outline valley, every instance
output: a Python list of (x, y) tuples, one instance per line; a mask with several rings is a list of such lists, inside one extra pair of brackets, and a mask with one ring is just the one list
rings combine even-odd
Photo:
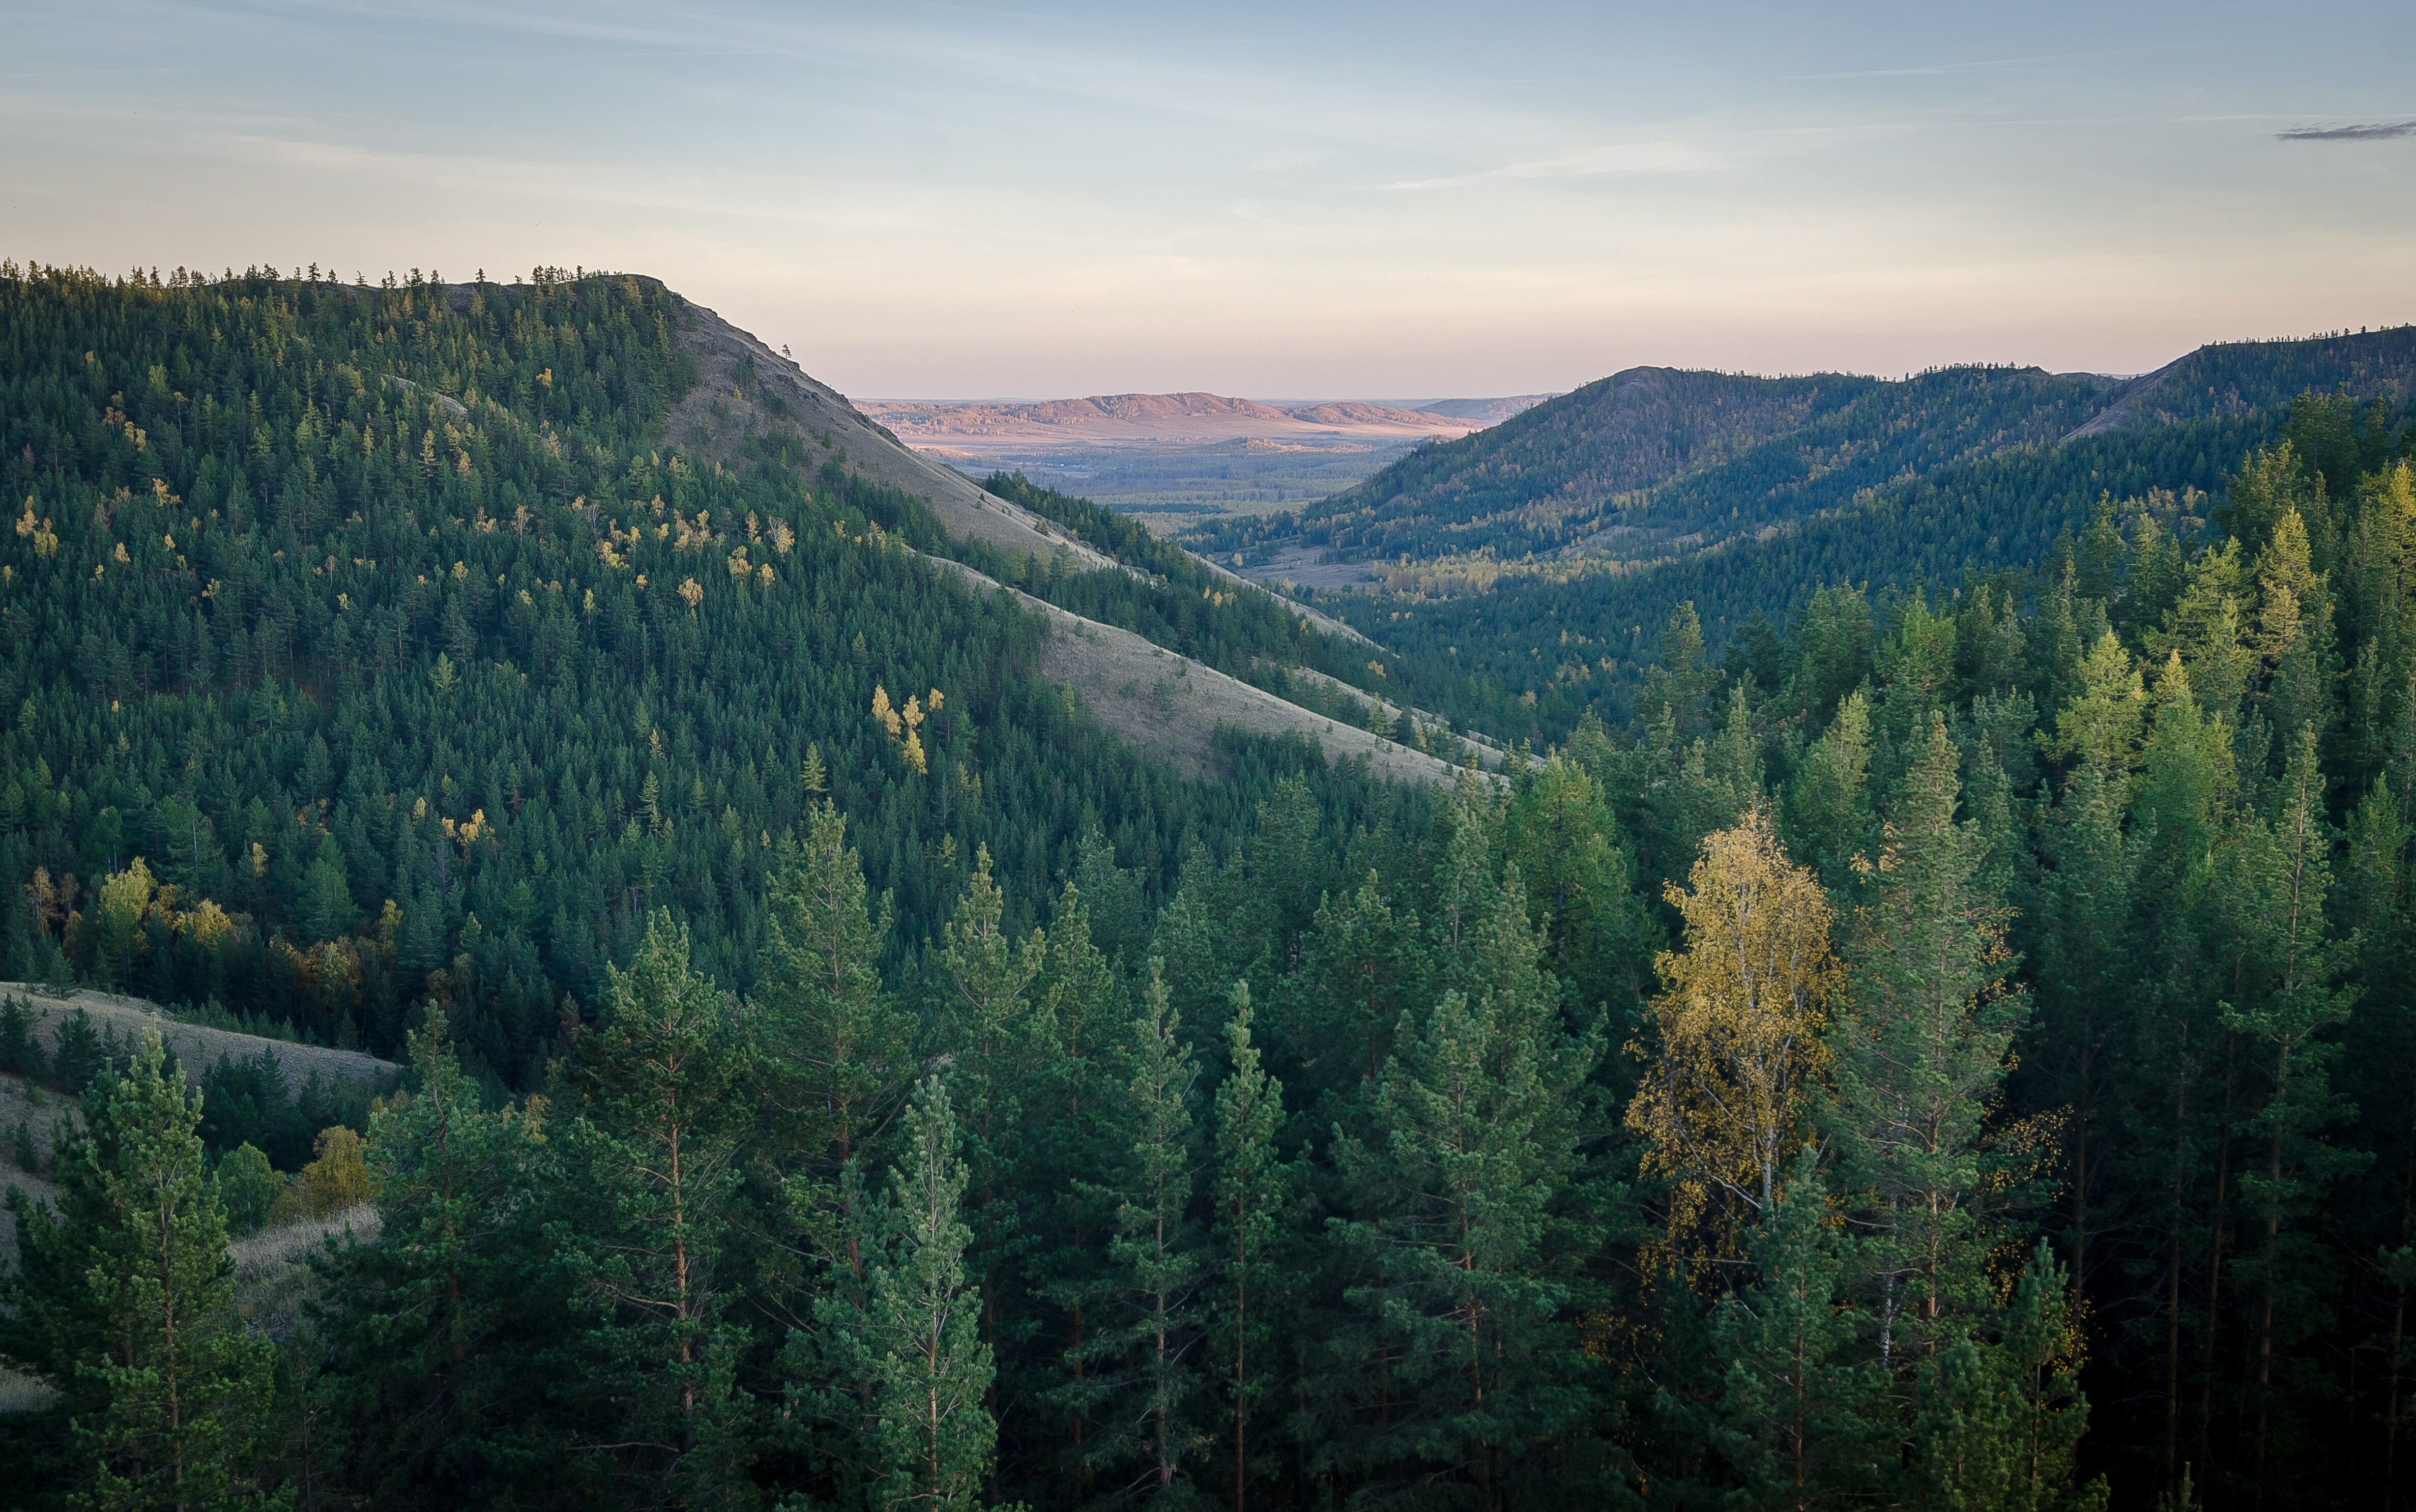
[[(1782, 1505), (2203, 1506), (2247, 1509), (2288, 1484), (2385, 1496), (2403, 1389), (2416, 943), (2416, 328), (2205, 348), (2140, 379), (1949, 367), (1900, 381), (1634, 369), (1536, 403), (1284, 407), (1188, 394), (1051, 405), (867, 409), (659, 280), (538, 267), (512, 282), (243, 274), (123, 278), (1, 264), (0, 484), (22, 502), (0, 559), (0, 1153), (16, 1186), (0, 1323), (0, 1460), (54, 1502), (100, 1464), (152, 1474), (92, 1423), (151, 1420), (114, 1342), (178, 1379), (234, 1505), (300, 1491), (342, 1506), (886, 1505), (884, 1485), (941, 1504), (1095, 1508), (1146, 1485), (1264, 1505)], [(1181, 500), (1216, 447), (1303, 446), (1326, 461), (1244, 508)]]

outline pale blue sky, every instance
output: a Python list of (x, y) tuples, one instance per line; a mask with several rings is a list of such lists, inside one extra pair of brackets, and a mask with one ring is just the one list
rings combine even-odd
[(2416, 5), (1557, 6), (555, 4), (519, 0), (0, 3), (0, 254), (103, 266), (278, 263), (505, 275), (540, 262), (648, 271), (763, 336), (849, 393), (895, 397), (1038, 396), (1184, 388), (1293, 397), (1443, 396), (1560, 389), (1634, 363), (1888, 372), (1961, 359), (2138, 371), (2203, 340), (2416, 320), (2416, 137), (2278, 141), (2283, 131), (2416, 121)]

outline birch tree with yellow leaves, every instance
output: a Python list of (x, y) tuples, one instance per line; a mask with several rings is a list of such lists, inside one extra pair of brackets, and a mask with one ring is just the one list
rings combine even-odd
[(1735, 826), (1705, 837), (1685, 886), (1669, 884), (1666, 896), (1684, 919), (1684, 947), (1655, 960), (1666, 990), (1650, 1006), (1647, 1031), (1636, 1049), (1648, 1062), (1643, 1085), (1628, 1110), (1628, 1123), (1647, 1139), (1646, 1169), (1673, 1180), (1669, 1232), (1674, 1236), (1709, 1226), (1719, 1247), (1774, 1210), (1780, 1171), (1804, 1140), (1807, 1085), (1825, 1062), (1820, 1034), (1826, 1001), (1838, 975), (1830, 944), (1832, 909), (1816, 876), (1790, 861), (1777, 839), (1767, 807), (1755, 805)]

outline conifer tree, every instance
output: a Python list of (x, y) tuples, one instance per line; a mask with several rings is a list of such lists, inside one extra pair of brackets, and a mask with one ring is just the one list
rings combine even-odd
[(1110, 1164), (1106, 1180), (1095, 1184), (1096, 1202), (1112, 1215), (1112, 1230), (1095, 1287), (1097, 1327), (1075, 1351), (1085, 1369), (1067, 1399), (1101, 1427), (1083, 1456), (1110, 1487), (1156, 1497), (1192, 1489), (1188, 1467), (1204, 1439), (1199, 1396), (1205, 1362), (1197, 1353), (1204, 1321), (1200, 1292), (1209, 1274), (1210, 1256), (1189, 1211), (1200, 1161), (1194, 1114), (1197, 1069), (1155, 961), (1117, 1058), (1119, 1079), (1104, 1111), (1101, 1144)]
[(1003, 930), (1004, 898), (993, 881), (990, 854), (983, 846), (966, 890), (945, 929), (935, 972), (942, 995), (939, 1012), (956, 1060), (956, 1081), (965, 1111), (960, 1142), (971, 1175), (963, 1213), (972, 1236), (970, 1253), (982, 1295), (982, 1338), (996, 1354), (999, 1293), (1008, 1279), (1004, 1265), (1031, 1241), (1022, 1227), (1027, 1165), (1025, 1098), (1033, 1093), (1032, 1079), (1049, 1050), (1048, 1026), (1032, 993), (1047, 950), (1041, 930), (1018, 943)]
[(1372, 870), (1353, 892), (1321, 900), (1305, 950), (1305, 1005), (1296, 1032), (1299, 1043), (1281, 1042), (1298, 1074), (1329, 1093), (1371, 1091), (1390, 1052), (1393, 1034), (1404, 1010), (1424, 996), (1429, 963), (1416, 914), (1395, 911)]
[(2270, 810), (2242, 834), (2228, 881), (2230, 916), (2241, 930), (2253, 975), (2225, 1005), (2224, 1025), (2254, 1047), (2266, 1095), (2239, 1129), (2255, 1155), (2255, 1177), (2242, 1182), (2242, 1196), (2257, 1240), (2235, 1267), (2254, 1308), (2248, 1320), (2252, 1480), (2268, 1490), (2274, 1432), (2294, 1417), (2312, 1383), (2290, 1380), (2291, 1348), (2322, 1325), (2325, 1284), (2312, 1225), (2332, 1182), (2365, 1163), (2365, 1155), (2331, 1144), (2324, 1133), (2348, 1111), (2330, 1075), (2341, 1046), (2326, 1033), (2348, 1018), (2355, 992), (2339, 985), (2350, 955), (2329, 929), (2332, 833), (2325, 815), (2316, 730), (2301, 727)]
[(2004, 909), (1977, 886), (1986, 846), (1973, 824), (1956, 819), (1958, 757), (1940, 718), (1934, 718), (1925, 748), (1909, 773), (1885, 835), (1873, 901), (1858, 920), (1850, 958), (1848, 996), (1829, 1035), (1834, 1089), (1826, 1120), (1838, 1150), (1844, 1187), (1873, 1232), (1866, 1244), (1878, 1286), (1881, 1359), (1893, 1369), (1927, 1360), (1988, 1319), (1994, 1306), (1985, 1262), (1992, 1241), (1987, 1209), (2005, 1186), (1986, 1137), (2013, 1040), (2029, 1010), (2028, 999), (2005, 984), (2012, 966), (2003, 942)]
[(903, 1117), (888, 1190), (872, 1217), (880, 1237), (869, 1249), (864, 1306), (826, 1297), (821, 1308), (828, 1338), (822, 1357), (855, 1377), (869, 1411), (861, 1451), (868, 1462), (865, 1480), (869, 1505), (885, 1510), (981, 1506), (995, 1451), (996, 1426), (987, 1400), (993, 1372), (993, 1353), (979, 1333), (980, 1298), (963, 1268), (970, 1235), (959, 1210), (969, 1174), (958, 1155), (954, 1114), (942, 1081), (934, 1076), (920, 1082)]
[(1556, 751), (1519, 782), (1504, 817), (1502, 847), (1506, 862), (1518, 869), (1526, 885), (1532, 916), (1545, 935), (1547, 966), (1588, 999), (1610, 1002), (1624, 1024), (1644, 994), (1653, 930), (1632, 888), (1628, 857), (1618, 848), (1615, 821), (1593, 778), (1578, 763)]
[(573, 1140), (595, 1191), (593, 1287), (600, 1311), (595, 1343), (617, 1370), (628, 1425), (644, 1430), (629, 1459), (642, 1479), (693, 1505), (735, 1495), (744, 1476), (728, 1354), (735, 1344), (720, 1323), (731, 1296), (716, 1264), (732, 1217), (739, 1141), (750, 1123), (745, 1096), (752, 1067), (731, 1002), (709, 979), (691, 973), (688, 932), (658, 909), (629, 968), (609, 969), (598, 1023), (581, 1035), (571, 1076), (577, 1100)]
[(1218, 1271), (1216, 1371), (1228, 1404), (1233, 1512), (1245, 1512), (1254, 1463), (1247, 1431), (1254, 1413), (1266, 1396), (1274, 1378), (1273, 1317), (1279, 1315), (1280, 1240), (1294, 1177), (1275, 1146), (1283, 1113), (1281, 1084), (1264, 1072), (1252, 1036), (1252, 1009), (1246, 982), (1235, 983), (1225, 1034), (1230, 1070), (1215, 1097), (1214, 1191), (1216, 1263)]
[(1092, 1443), (1099, 1429), (1088, 1407), (1094, 1397), (1091, 1346), (1106, 1325), (1099, 1309), (1110, 1282), (1105, 1251), (1115, 1226), (1115, 1206), (1095, 1179), (1126, 1158), (1114, 1137), (1115, 1051), (1130, 1021), (1118, 1022), (1118, 990), (1113, 966), (1092, 942), (1082, 895), (1070, 883), (1062, 892), (1047, 930), (1041, 971), (1034, 988), (1048, 1042), (1032, 1077), (1027, 1111), (1026, 1225), (1034, 1231), (1027, 1262), (1029, 1290), (1043, 1314), (1027, 1378), (1019, 1383), (1058, 1429), (1045, 1456), (1065, 1467), (1079, 1489), (1091, 1486)]
[(868, 889), (857, 853), (846, 844), (846, 818), (827, 800), (813, 811), (802, 854), (772, 880), (759, 988), (753, 1002), (769, 1147), (763, 1153), (788, 1186), (789, 1201), (807, 1224), (808, 1247), (844, 1245), (856, 1218), (846, 1207), (839, 1172), (868, 1156), (865, 1145), (893, 1111), (913, 1073), (913, 1021), (883, 992), (877, 965), (880, 944), (889, 928), (886, 911), (877, 922), (868, 909)]
[[(1334, 1156), (1351, 1213), (1332, 1229), (1353, 1261), (1358, 1280), (1346, 1296), (1363, 1324), (1339, 1336), (1331, 1394), (1341, 1398), (1351, 1425), (1328, 1452), (1333, 1465), (1373, 1474), (1381, 1485), (1448, 1480), (1486, 1508), (1506, 1502), (1523, 1453), (1565, 1426), (1578, 1407), (1574, 1338), (1560, 1315), (1570, 1281), (1555, 1224), (1578, 1157), (1578, 1094), (1599, 1053), (1599, 1040), (1570, 1036), (1558, 1022), (1515, 875), (1497, 890), (1487, 917), (1469, 940), (1468, 959), (1493, 961), (1487, 986), (1474, 996), (1448, 990), (1427, 1013), (1405, 1015), (1362, 1138), (1337, 1129)], [(1525, 970), (1504, 959), (1523, 936)]]
[(1712, 1342), (1721, 1373), (1713, 1437), (1741, 1489), (1741, 1505), (1790, 1512), (1860, 1504), (1880, 1488), (1879, 1464), (1894, 1448), (1884, 1379), (1860, 1350), (1861, 1323), (1846, 1308), (1847, 1240), (1833, 1217), (1814, 1151), (1799, 1151), (1774, 1206), (1747, 1240), (1754, 1281), (1721, 1301), (1712, 1320)]
[(366, 1164), (377, 1186), (380, 1224), (373, 1237), (348, 1239), (322, 1264), (335, 1306), (327, 1322), (333, 1399), (351, 1432), (347, 1480), (377, 1494), (473, 1501), (560, 1459), (542, 1443), (567, 1426), (526, 1412), (526, 1402), (544, 1396), (544, 1375), (568, 1360), (573, 1319), (561, 1301), (573, 1283), (569, 1263), (544, 1232), (545, 1188), (565, 1179), (546, 1134), (547, 1098), (491, 1111), (451, 1051), (445, 1014), (434, 1009), (409, 1040), (415, 1088), (382, 1104), (372, 1114)]
[(235, 1316), (224, 1217), (210, 1185), (200, 1138), (201, 1098), (168, 1064), (159, 1033), (146, 1027), (122, 1071), (104, 1071), (83, 1098), (83, 1127), (68, 1139), (57, 1165), (61, 1192), (54, 1209), (15, 1203), (20, 1258), (0, 1327), (0, 1353), (47, 1378), (65, 1394), (73, 1444), (66, 1479), (90, 1507), (228, 1509), (269, 1504), (258, 1477), (262, 1433), (272, 1393), (273, 1346)]
[(2134, 922), (2132, 894), (2137, 859), (2122, 832), (2120, 784), (2112, 784), (2093, 761), (2076, 772), (2045, 828), (2044, 858), (2052, 868), (2038, 882), (2039, 968), (2035, 974), (2039, 1014), (2029, 1072), (2047, 1088), (2046, 1096), (2068, 1111), (2063, 1134), (2067, 1242), (2073, 1271), (2085, 1287), (2090, 1278), (2089, 1248), (2094, 1217), (2091, 1204), (2106, 1178), (2101, 1168), (2108, 1138), (2109, 1055), (2138, 989), (2137, 954), (2127, 946)]
[(1784, 806), (1789, 847), (1832, 890), (1842, 891), (1852, 882), (1851, 860), (1865, 849), (1870, 823), (1870, 798), (1866, 790), (1871, 752), (1868, 703), (1859, 689), (1847, 695), (1828, 731), (1810, 748), (1786, 790)]
[(2042, 1239), (2022, 1274), (1994, 1340), (1965, 1337), (1946, 1345), (1920, 1378), (1914, 1396), (1913, 1437), (1919, 1447), (1905, 1488), (1912, 1505), (2001, 1508), (2007, 1512), (2105, 1512), (2109, 1491), (2103, 1476), (2076, 1488), (2075, 1457), (2090, 1414), (2076, 1383), (2078, 1351), (2067, 1303), (2068, 1277)]
[(2258, 709), (2280, 748), (2275, 753), (2285, 765), (2290, 758), (2289, 744), (2303, 726), (2315, 726), (2320, 743), (2329, 733), (2336, 706), (2329, 689), (2335, 673), (2332, 599), (2326, 574), (2316, 569), (2307, 528), (2296, 508), (2286, 508), (2255, 562), (2254, 574), (2258, 592), (2251, 643), (2264, 679)]

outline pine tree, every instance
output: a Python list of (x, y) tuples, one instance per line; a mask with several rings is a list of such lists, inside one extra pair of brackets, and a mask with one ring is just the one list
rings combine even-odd
[(2137, 953), (2129, 947), (2134, 923), (2132, 892), (2137, 858), (2122, 834), (2121, 792), (2093, 762), (2076, 771), (2045, 828), (2044, 856), (2053, 869), (2038, 880), (2038, 1029), (2028, 1069), (2046, 1089), (2045, 1098), (2068, 1110), (2062, 1144), (2067, 1160), (2066, 1236), (2074, 1274), (2087, 1286), (2093, 1202), (2105, 1182), (2104, 1157), (2113, 1134), (2108, 1108), (2113, 1046), (2139, 995)]
[(1118, 1168), (1127, 1155), (1114, 1136), (1115, 1051), (1129, 1024), (1117, 1012), (1119, 991), (1112, 965), (1092, 942), (1081, 895), (1070, 883), (1062, 892), (1047, 930), (1042, 969), (1034, 988), (1048, 1041), (1034, 1073), (1026, 1107), (1025, 1224), (1034, 1237), (1025, 1265), (1030, 1293), (1045, 1315), (1034, 1323), (1042, 1341), (1029, 1351), (1029, 1368), (1018, 1384), (1059, 1429), (1044, 1457), (1062, 1464), (1078, 1491), (1092, 1486), (1093, 1444), (1099, 1427), (1088, 1408), (1095, 1392), (1090, 1348), (1105, 1326), (1100, 1308), (1110, 1281), (1104, 1254), (1116, 1222), (1115, 1205), (1097, 1184), (1098, 1173)]
[(996, 1353), (999, 1346), (999, 1306), (1011, 1261), (1032, 1242), (1022, 1224), (1029, 1158), (1024, 1099), (1034, 1092), (1032, 1079), (1049, 1050), (1048, 1025), (1032, 995), (1047, 949), (1040, 930), (1019, 944), (1001, 928), (1004, 900), (992, 880), (990, 854), (984, 845), (967, 887), (944, 930), (935, 974), (942, 996), (938, 1011), (955, 1057), (955, 1079), (966, 1111), (961, 1142), (972, 1175), (964, 1215), (972, 1233), (970, 1255), (981, 1284), (983, 1341)]
[(2224, 1025), (2255, 1048), (2267, 1094), (2239, 1129), (2257, 1151), (2257, 1175), (2242, 1183), (2242, 1196), (2260, 1242), (2236, 1263), (2239, 1279), (2254, 1299), (2248, 1322), (2252, 1474), (2256, 1485), (2270, 1488), (2274, 1433), (2293, 1419), (2312, 1383), (2290, 1380), (2291, 1348), (2323, 1324), (2325, 1278), (2312, 1224), (2332, 1182), (2364, 1163), (2363, 1154), (2329, 1143), (2323, 1133), (2348, 1111), (2330, 1078), (2340, 1045), (2326, 1033), (2348, 1018), (2355, 992), (2339, 986), (2349, 954), (2331, 934), (2324, 911), (2330, 895), (2332, 834), (2325, 817), (2315, 728), (2302, 726), (2270, 811), (2243, 833), (2232, 866), (2230, 915), (2239, 923), (2254, 975), (2224, 1007)]
[(872, 917), (859, 854), (846, 844), (846, 819), (827, 800), (814, 809), (802, 856), (772, 880), (759, 986), (753, 1001), (756, 1043), (761, 1047), (760, 1088), (768, 1114), (762, 1155), (788, 1185), (791, 1208), (805, 1217), (810, 1247), (844, 1244), (855, 1219), (845, 1208), (838, 1174), (851, 1162), (864, 1163), (871, 1155), (864, 1146), (895, 1109), (913, 1074), (913, 1021), (883, 993), (876, 961), (889, 917)]
[(543, 1231), (546, 1188), (565, 1179), (546, 1134), (547, 1100), (491, 1111), (451, 1050), (443, 1011), (433, 1010), (409, 1042), (415, 1087), (373, 1111), (366, 1162), (377, 1185), (380, 1224), (373, 1238), (348, 1237), (323, 1265), (334, 1307), (327, 1321), (331, 1396), (351, 1431), (346, 1480), (383, 1495), (462, 1503), (491, 1493), (499, 1482), (533, 1485), (560, 1459), (543, 1442), (565, 1429), (525, 1405), (544, 1396), (545, 1374), (567, 1360), (574, 1320), (562, 1300), (573, 1284), (568, 1260)]
[[(1599, 1054), (1599, 1040), (1572, 1036), (1559, 1024), (1514, 874), (1468, 939), (1468, 960), (1492, 960), (1487, 987), (1474, 996), (1448, 990), (1427, 1013), (1405, 1015), (1362, 1138), (1337, 1129), (1334, 1157), (1350, 1213), (1333, 1227), (1359, 1278), (1346, 1297), (1361, 1323), (1336, 1338), (1335, 1395), (1354, 1421), (1327, 1453), (1333, 1466), (1372, 1474), (1382, 1484), (1451, 1482), (1484, 1508), (1504, 1504), (1525, 1452), (1566, 1427), (1579, 1404), (1574, 1337), (1561, 1315), (1570, 1280), (1554, 1217), (1570, 1200), (1580, 1130), (1578, 1093)], [(1527, 964), (1515, 970), (1502, 946), (1522, 936)]]
[(1353, 1095), (1372, 1089), (1391, 1051), (1392, 1035), (1405, 1008), (1424, 996), (1428, 964), (1416, 914), (1395, 911), (1371, 870), (1354, 892), (1321, 900), (1305, 950), (1305, 1007), (1295, 1033), (1297, 1042), (1280, 1041), (1299, 1077), (1328, 1093)]
[(1871, 751), (1868, 703), (1859, 689), (1847, 695), (1827, 733), (1810, 748), (1787, 788), (1784, 805), (1789, 846), (1833, 890), (1842, 891), (1852, 882), (1851, 860), (1865, 850), (1871, 823), (1867, 780)]
[(1848, 1189), (1878, 1230), (1871, 1243), (1881, 1289), (1882, 1358), (1897, 1368), (1908, 1351), (1933, 1355), (1987, 1310), (1986, 1204), (1999, 1184), (1984, 1136), (2014, 1036), (2029, 1010), (2026, 997), (2004, 985), (2012, 965), (2003, 944), (2003, 908), (1974, 885), (1985, 857), (1985, 840), (1970, 822), (1956, 822), (1957, 754), (1939, 718), (1896, 802), (1879, 863), (1875, 900), (1859, 921), (1850, 960), (1848, 1002), (1830, 1035), (1835, 1089), (1829, 1118)]
[(1616, 824), (1597, 784), (1581, 764), (1556, 751), (1518, 784), (1505, 816), (1502, 843), (1506, 862), (1517, 868), (1527, 885), (1531, 915), (1545, 935), (1547, 963), (1556, 975), (1592, 1000), (1610, 1004), (1624, 1028), (1646, 990), (1654, 930), (1632, 887), (1628, 859), (1616, 843)]
[(1915, 1505), (2001, 1509), (2004, 1512), (2105, 1512), (2110, 1491), (2103, 1476), (2075, 1489), (2075, 1458), (2090, 1414), (2077, 1386), (2078, 1341), (2067, 1307), (2068, 1277), (2042, 1239), (2017, 1284), (1995, 1340), (1962, 1338), (1946, 1346), (1922, 1376), (1915, 1393), (1914, 1440), (1921, 1447), (1910, 1473), (1910, 1502)]
[(1847, 1241), (1832, 1215), (1814, 1151), (1799, 1151), (1774, 1207), (1746, 1241), (1755, 1281), (1721, 1301), (1712, 1320), (1712, 1340), (1721, 1374), (1713, 1437), (1742, 1490), (1739, 1505), (1795, 1512), (1866, 1502), (1878, 1488), (1878, 1465), (1894, 1448), (1884, 1379), (1866, 1358), (1858, 1360), (1861, 1325), (1846, 1307)]
[(987, 1400), (993, 1373), (993, 1354), (979, 1334), (980, 1301), (962, 1263), (971, 1236), (958, 1210), (969, 1175), (958, 1155), (954, 1113), (939, 1078), (920, 1082), (901, 1123), (898, 1156), (884, 1200), (873, 1218), (881, 1236), (870, 1251), (864, 1307), (826, 1298), (821, 1312), (830, 1338), (825, 1356), (858, 1377), (869, 1412), (864, 1443), (869, 1504), (883, 1509), (975, 1507), (981, 1504), (995, 1453), (996, 1426)]
[(104, 1076), (83, 1096), (83, 1129), (71, 1137), (56, 1168), (62, 1188), (54, 1211), (18, 1203), (20, 1264), (9, 1287), (0, 1349), (52, 1381), (67, 1394), (80, 1504), (98, 1509), (170, 1506), (218, 1509), (268, 1504), (258, 1479), (262, 1432), (272, 1392), (273, 1346), (235, 1316), (224, 1217), (209, 1183), (200, 1138), (201, 1098), (170, 1068), (157, 1030), (145, 1028), (121, 1075)]
[(1279, 1315), (1279, 1242), (1294, 1174), (1281, 1159), (1275, 1142), (1282, 1121), (1282, 1086), (1263, 1071), (1252, 1036), (1252, 1009), (1246, 983), (1235, 983), (1225, 1036), (1231, 1070), (1215, 1096), (1215, 1248), (1218, 1271), (1216, 1372), (1229, 1405), (1234, 1512), (1244, 1512), (1254, 1463), (1248, 1442), (1248, 1424), (1274, 1383), (1273, 1316)]
[(1094, 1185), (1096, 1202), (1112, 1213), (1112, 1231), (1096, 1287), (1098, 1326), (1076, 1350), (1085, 1370), (1068, 1399), (1102, 1428), (1084, 1451), (1087, 1463), (1127, 1490), (1160, 1497), (1191, 1489), (1186, 1465), (1203, 1443), (1198, 1396), (1205, 1362), (1196, 1355), (1203, 1321), (1200, 1292), (1209, 1272), (1209, 1255), (1189, 1214), (1199, 1161), (1193, 1109), (1197, 1069), (1155, 961), (1118, 1057), (1121, 1084), (1104, 1114), (1108, 1179)]
[(596, 1343), (620, 1372), (616, 1389), (639, 1445), (628, 1458), (663, 1493), (694, 1504), (735, 1496), (744, 1479), (732, 1440), (736, 1416), (722, 1316), (731, 1298), (715, 1267), (732, 1217), (739, 1142), (751, 1122), (744, 1096), (752, 1067), (730, 1001), (709, 979), (691, 973), (689, 933), (658, 909), (630, 967), (608, 969), (600, 1021), (579, 1037), (571, 1077), (577, 1102), (572, 1137), (595, 1192), (593, 1287), (600, 1311)]

